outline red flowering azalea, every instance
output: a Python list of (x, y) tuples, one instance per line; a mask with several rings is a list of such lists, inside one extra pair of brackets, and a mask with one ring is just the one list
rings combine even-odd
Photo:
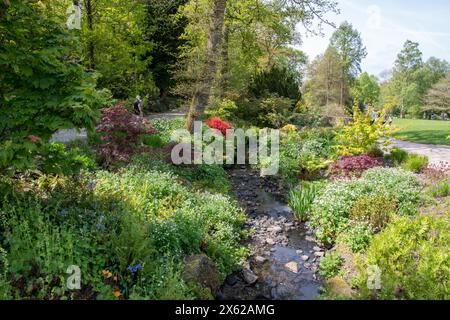
[(217, 117), (214, 117), (207, 121), (206, 124), (209, 128), (218, 130), (224, 135), (226, 135), (226, 132), (227, 130), (232, 128), (230, 124), (224, 121)]

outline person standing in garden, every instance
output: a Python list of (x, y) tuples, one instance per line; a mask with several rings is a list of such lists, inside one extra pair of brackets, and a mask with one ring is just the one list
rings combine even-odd
[(140, 96), (138, 95), (136, 98), (136, 99), (133, 106), (134, 106), (134, 110), (135, 114), (141, 116), (139, 117), (143, 117), (144, 116), (143, 111), (143, 102)]

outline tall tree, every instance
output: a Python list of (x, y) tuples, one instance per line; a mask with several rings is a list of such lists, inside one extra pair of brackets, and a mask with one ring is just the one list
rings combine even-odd
[(217, 63), (220, 52), (225, 11), (227, 2), (227, 0), (214, 0), (213, 5), (213, 11), (211, 16), (208, 37), (207, 49), (206, 54), (206, 58), (200, 80), (194, 93), (191, 103), (187, 119), (185, 124), (186, 128), (192, 132), (194, 127), (194, 121), (201, 119), (209, 101), (212, 87), (215, 78)]
[(422, 111), (426, 113), (430, 113), (433, 112), (439, 114), (450, 114), (450, 72), (446, 77), (442, 79), (431, 88), (426, 95), (425, 100), (425, 105)]
[[(322, 107), (331, 104), (335, 104), (339, 103), (341, 95), (341, 88), (340, 77), (342, 70), (341, 60), (335, 48), (330, 46), (327, 49), (323, 55), (316, 58), (308, 67), (307, 75), (309, 79), (305, 84), (303, 90), (306, 104), (311, 107)], [(347, 86), (343, 90), (348, 91)]]
[(160, 104), (167, 107), (167, 97), (170, 89), (176, 83), (173, 74), (174, 68), (179, 60), (181, 47), (187, 42), (181, 36), (184, 32), (188, 21), (186, 17), (178, 14), (180, 7), (186, 4), (189, 0), (145, 0), (146, 11), (145, 34), (145, 39), (153, 44), (151, 52), (147, 55), (151, 58), (148, 69), (152, 74), (156, 85), (159, 91), (159, 96)]
[(380, 87), (378, 84), (378, 80), (374, 75), (370, 75), (366, 72), (364, 72), (356, 79), (355, 84), (353, 90), (354, 94), (353, 95), (358, 97), (361, 103), (366, 104), (370, 104), (368, 105), (375, 106), (379, 102), (380, 94)]
[(340, 86), (341, 90), (340, 97), (340, 105), (344, 107), (345, 101), (345, 88), (346, 82), (351, 82), (361, 71), (361, 62), (367, 55), (367, 51), (362, 41), (360, 33), (348, 22), (343, 22), (333, 34), (330, 41), (330, 45), (334, 47), (337, 51), (341, 60), (342, 68), (340, 76)]

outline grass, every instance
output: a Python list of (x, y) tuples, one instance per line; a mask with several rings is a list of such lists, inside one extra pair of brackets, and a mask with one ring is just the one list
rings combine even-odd
[(393, 124), (401, 130), (394, 136), (397, 138), (403, 140), (420, 143), (429, 144), (450, 145), (450, 121), (427, 120), (405, 119), (395, 119)]

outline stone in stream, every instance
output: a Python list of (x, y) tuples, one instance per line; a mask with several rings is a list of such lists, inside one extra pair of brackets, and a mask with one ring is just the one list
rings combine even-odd
[(273, 226), (275, 227), (271, 227), (266, 230), (269, 232), (280, 233), (282, 230), (282, 228), (278, 226)]
[(247, 269), (243, 269), (242, 272), (243, 279), (244, 279), (246, 283), (251, 285), (256, 283), (258, 279), (258, 278), (251, 270)]
[(317, 257), (323, 257), (324, 256), (324, 252), (320, 251), (317, 251), (313, 254)]
[(267, 258), (260, 256), (256, 256), (255, 259), (256, 262), (260, 264), (262, 264), (267, 261)]
[(299, 267), (297, 263), (298, 262), (293, 261), (291, 262), (290, 262), (285, 265), (286, 269), (294, 273), (298, 273), (299, 271)]
[(309, 256), (305, 255), (304, 255), (300, 258), (304, 261), (308, 261), (309, 260)]
[(303, 254), (303, 250), (296, 250), (296, 254), (298, 255), (302, 255)]
[(268, 238), (267, 240), (266, 238), (266, 243), (270, 245), (274, 245), (275, 243), (275, 242), (272, 238)]
[(316, 246), (315, 247), (314, 245), (313, 250), (317, 252), (322, 251), (323, 251), (320, 247)]

